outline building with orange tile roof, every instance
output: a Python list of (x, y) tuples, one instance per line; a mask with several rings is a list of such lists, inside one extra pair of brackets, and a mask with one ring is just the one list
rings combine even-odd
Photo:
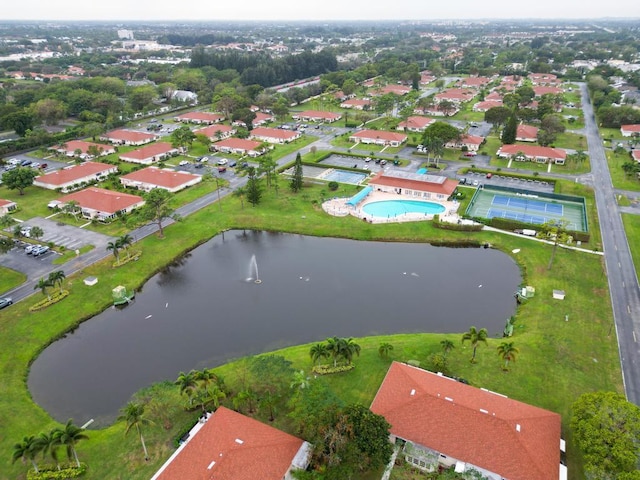
[(215, 151), (219, 151), (225, 153), (241, 155), (247, 155), (251, 157), (256, 157), (264, 153), (264, 149), (262, 148), (262, 142), (258, 141), (234, 138), (228, 138), (211, 144), (210, 149)]
[(629, 137), (634, 135), (640, 135), (640, 124), (629, 124), (627, 125), (622, 125), (620, 129), (621, 131), (622, 136)]
[(561, 94), (563, 93), (563, 89), (558, 87), (552, 86), (534, 86), (533, 89), (534, 92), (536, 97), (541, 97), (542, 95), (549, 94), (556, 95)]
[(221, 125), (217, 124), (195, 130), (194, 133), (195, 135), (201, 134), (206, 136), (213, 141), (230, 137), (237, 132), (231, 126), (227, 125)]
[(533, 126), (523, 124), (519, 124), (517, 127), (516, 137), (516, 141), (531, 142), (536, 142), (537, 140), (538, 128)]
[(175, 121), (183, 122), (201, 124), (212, 124), (220, 122), (224, 120), (224, 115), (218, 113), (197, 111), (183, 113), (175, 117)]
[(435, 122), (435, 120), (427, 117), (415, 116), (409, 116), (406, 120), (399, 123), (397, 129), (401, 131), (418, 132), (424, 132), (427, 127), (431, 124)]
[(183, 171), (176, 171), (172, 169), (161, 169), (157, 167), (151, 166), (141, 170), (135, 171), (120, 177), (120, 181), (123, 186), (142, 190), (147, 192), (155, 188), (161, 188), (173, 193), (201, 182), (203, 176), (191, 174)]
[(292, 471), (307, 469), (311, 453), (311, 445), (302, 440), (263, 423), (221, 406), (203, 423), (196, 424), (189, 437), (156, 473), (151, 480), (293, 480)]
[(0, 199), (0, 215), (5, 215), (11, 212), (12, 211), (17, 209), (17, 205), (15, 202), (8, 200), (4, 199)]
[(332, 123), (341, 119), (342, 115), (338, 113), (323, 111), (307, 110), (299, 113), (293, 113), (291, 118), (298, 120), (309, 122), (323, 122)]
[(485, 138), (481, 136), (466, 134), (462, 134), (460, 138), (454, 141), (448, 143), (444, 146), (448, 148), (459, 149), (463, 149), (465, 146), (469, 152), (477, 152), (485, 140)]
[(139, 196), (95, 187), (90, 187), (83, 190), (69, 194), (58, 199), (59, 207), (72, 201), (76, 202), (81, 209), (82, 216), (89, 219), (96, 219), (102, 221), (113, 219), (119, 214), (124, 214), (129, 213), (135, 209), (143, 206), (145, 202), (143, 198)]
[(463, 473), (474, 469), (490, 480), (552, 480), (566, 477), (566, 467), (560, 463), (561, 429), (561, 418), (559, 414), (520, 402), (490, 391), (470, 386), (447, 377), (394, 361), (389, 369), (371, 406), (371, 411), (384, 417), (391, 425), (391, 441), (401, 440), (405, 442), (401, 454), (415, 467), (431, 472), (441, 466), (447, 468), (454, 467), (456, 472)]
[(39, 176), (34, 179), (34, 185), (40, 187), (52, 190), (60, 189), (61, 192), (66, 192), (80, 185), (102, 180), (112, 173), (117, 173), (117, 166), (98, 162), (87, 162), (70, 166)]
[(370, 180), (368, 185), (377, 191), (398, 194), (409, 195), (418, 199), (433, 199), (442, 201), (448, 199), (455, 190), (459, 182), (457, 180), (448, 178), (447, 177), (394, 170), (385, 171), (381, 170)]
[(503, 145), (497, 152), (497, 155), (503, 158), (512, 158), (517, 161), (533, 161), (537, 163), (554, 163), (558, 165), (563, 165), (566, 160), (566, 153), (563, 149), (556, 148), (530, 145), (514, 144)]
[(340, 104), (340, 107), (343, 108), (359, 110), (366, 110), (370, 108), (372, 104), (371, 100), (367, 99), (357, 99), (353, 98), (345, 101)]
[(174, 147), (169, 143), (165, 142), (157, 142), (132, 151), (124, 153), (119, 156), (120, 160), (133, 163), (148, 165), (162, 161), (179, 152), (178, 148)]
[(70, 157), (74, 157), (76, 156), (83, 159), (90, 157), (89, 148), (94, 147), (101, 157), (103, 156), (115, 153), (115, 149), (112, 145), (95, 143), (96, 142), (90, 142), (78, 140), (73, 140), (51, 147), (48, 149), (56, 151)]
[(104, 141), (108, 141), (114, 144), (125, 145), (142, 145), (156, 140), (158, 136), (154, 134), (124, 129), (118, 129), (105, 133), (99, 138)]
[(400, 133), (366, 129), (355, 133), (349, 137), (349, 141), (354, 142), (367, 144), (386, 145), (394, 147), (400, 146), (402, 144), (408, 139), (407, 135)]
[(263, 142), (278, 144), (288, 143), (300, 137), (301, 133), (298, 131), (293, 131), (274, 128), (260, 127), (252, 130), (250, 134), (250, 139), (254, 139)]

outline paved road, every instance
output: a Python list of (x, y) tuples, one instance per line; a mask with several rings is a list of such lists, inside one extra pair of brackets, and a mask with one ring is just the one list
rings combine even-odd
[(589, 100), (589, 95), (585, 84), (580, 85), (585, 121), (585, 129), (591, 160), (593, 182), (605, 257), (606, 269), (618, 340), (625, 392), (628, 400), (636, 405), (640, 405), (640, 346), (638, 342), (640, 335), (640, 291), (637, 277), (619, 209), (617, 205), (603, 145), (596, 123), (592, 106)]

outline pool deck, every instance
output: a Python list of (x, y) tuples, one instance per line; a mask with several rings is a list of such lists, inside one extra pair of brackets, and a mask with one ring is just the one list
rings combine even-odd
[(371, 223), (389, 223), (410, 222), (432, 220), (434, 215), (426, 215), (422, 213), (408, 213), (389, 218), (377, 217), (365, 214), (362, 209), (363, 206), (369, 203), (387, 200), (427, 201), (441, 205), (445, 208), (445, 212), (439, 216), (442, 221), (449, 221), (456, 224), (458, 220), (457, 210), (459, 206), (458, 202), (446, 201), (439, 201), (428, 199), (422, 199), (411, 196), (372, 191), (364, 200), (354, 207), (347, 204), (350, 198), (336, 198), (326, 201), (322, 205), (323, 210), (333, 216), (343, 217), (349, 215), (355, 216)]

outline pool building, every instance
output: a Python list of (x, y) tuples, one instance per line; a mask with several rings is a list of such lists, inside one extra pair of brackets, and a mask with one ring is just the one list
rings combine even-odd
[(445, 201), (452, 195), (458, 185), (458, 181), (444, 176), (440, 176), (391, 170), (392, 171), (380, 171), (369, 181), (369, 185), (376, 191), (408, 196), (418, 199)]

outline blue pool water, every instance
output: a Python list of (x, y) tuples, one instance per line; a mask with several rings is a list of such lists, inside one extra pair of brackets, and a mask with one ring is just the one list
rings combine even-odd
[(439, 204), (431, 202), (412, 200), (388, 200), (384, 201), (372, 202), (363, 206), (364, 213), (375, 217), (391, 218), (400, 215), (408, 213), (417, 213), (427, 215), (439, 214), (445, 212), (445, 207)]

